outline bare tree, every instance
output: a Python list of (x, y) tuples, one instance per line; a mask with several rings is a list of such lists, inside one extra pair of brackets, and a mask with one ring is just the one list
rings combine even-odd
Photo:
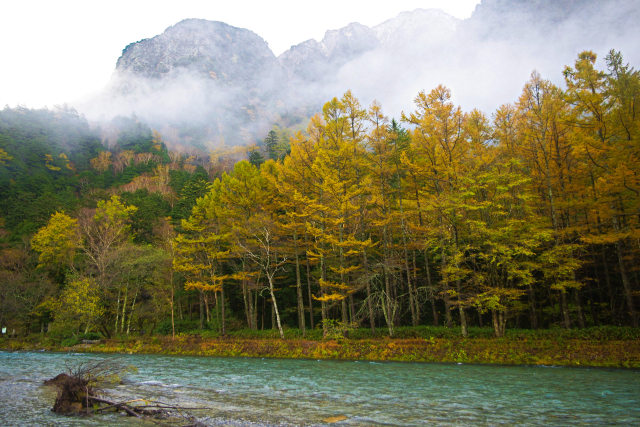
[(278, 236), (274, 229), (276, 225), (271, 219), (263, 215), (255, 216), (243, 227), (236, 230), (236, 243), (241, 250), (257, 265), (267, 278), (269, 290), (273, 305), (280, 337), (284, 340), (284, 335), (274, 290), (274, 279), (277, 272), (283, 269), (287, 259), (286, 257), (279, 257), (276, 250), (278, 242)]

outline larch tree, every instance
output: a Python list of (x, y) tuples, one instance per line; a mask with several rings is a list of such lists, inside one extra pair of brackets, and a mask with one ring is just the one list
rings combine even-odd
[(581, 158), (585, 173), (578, 191), (582, 192), (584, 218), (581, 232), (583, 242), (600, 247), (599, 251), (606, 251), (606, 246), (614, 246), (628, 311), (633, 325), (638, 324), (626, 255), (629, 251), (638, 253), (629, 242), (638, 234), (638, 223), (630, 213), (637, 212), (640, 207), (640, 182), (637, 171), (639, 166), (640, 152), (637, 148), (639, 121), (635, 111), (640, 93), (640, 74), (622, 63), (622, 56), (613, 50), (607, 57), (608, 73), (595, 69), (596, 54), (587, 50), (580, 54), (573, 67), (565, 67), (564, 73), (567, 86), (566, 97), (572, 108), (572, 125), (575, 130), (575, 149)]
[[(319, 129), (315, 126), (309, 125), (309, 138), (299, 131), (291, 140), (291, 152), (278, 167), (277, 179), (274, 184), (285, 206), (287, 216), (284, 220), (285, 227), (292, 236), (294, 256), (296, 260), (296, 275), (300, 258), (296, 255), (299, 251), (303, 259), (310, 327), (314, 328), (314, 303), (312, 282), (314, 282), (312, 270), (315, 265), (312, 258), (307, 255), (313, 245), (309, 229), (317, 216), (311, 207), (319, 195), (318, 179), (312, 167), (317, 153), (313, 140), (317, 140)], [(320, 119), (316, 117), (311, 123), (316, 123)]]
[(417, 153), (419, 161), (412, 164), (428, 183), (420, 192), (421, 206), (431, 223), (431, 241), (439, 247), (441, 266), (440, 270), (447, 320), (447, 325), (451, 325), (450, 308), (452, 303), (450, 298), (455, 296), (463, 335), (467, 336), (467, 325), (465, 307), (468, 303), (462, 288), (464, 280), (468, 273), (462, 264), (464, 255), (461, 231), (461, 223), (464, 219), (465, 196), (462, 185), (466, 157), (469, 153), (469, 146), (465, 126), (466, 115), (451, 102), (451, 91), (443, 86), (439, 86), (427, 94), (421, 91), (415, 101), (417, 109), (408, 116), (403, 113), (403, 119), (415, 126), (412, 135), (413, 150)]
[(357, 262), (363, 243), (362, 237), (358, 233), (358, 221), (362, 197), (367, 187), (367, 178), (363, 173), (362, 155), (363, 123), (366, 116), (364, 111), (350, 93), (346, 93), (342, 100), (335, 98), (323, 107), (323, 122), (318, 123), (320, 129), (316, 132), (321, 137), (316, 141), (317, 151), (312, 168), (318, 183), (320, 197), (314, 201), (323, 207), (314, 213), (317, 225), (315, 235), (317, 243), (315, 253), (320, 256), (322, 263), (321, 277), (318, 282), (321, 288), (321, 295), (316, 298), (325, 303), (339, 303), (342, 322), (346, 324), (354, 317), (353, 307), (346, 304), (350, 296), (359, 289), (354, 276), (360, 268)]
[(569, 182), (576, 166), (571, 143), (572, 133), (567, 121), (569, 110), (561, 90), (534, 72), (530, 80), (525, 86), (518, 102), (519, 136), (518, 152), (527, 164), (527, 169), (533, 178), (532, 182), (537, 188), (546, 211), (545, 215), (554, 234), (553, 244), (540, 257), (545, 278), (551, 289), (557, 291), (560, 297), (560, 305), (562, 321), (565, 328), (569, 328), (571, 324), (567, 294), (572, 290), (576, 291), (584, 285), (576, 279), (576, 270), (581, 266), (577, 253), (580, 248), (580, 243), (572, 229), (574, 225), (571, 200), (573, 196), (569, 190)]
[[(222, 228), (220, 222), (219, 179), (212, 186), (211, 191), (203, 197), (198, 199), (189, 218), (182, 221), (182, 232), (175, 238), (175, 256), (173, 262), (173, 268), (186, 276), (185, 288), (198, 291), (200, 304), (200, 328), (203, 329), (205, 321), (211, 321), (209, 309), (209, 293), (213, 291), (216, 302), (216, 307), (221, 316), (220, 331), (222, 335), (226, 335), (226, 323), (224, 291), (223, 282), (227, 278), (222, 269), (222, 262), (229, 254), (230, 250), (228, 245), (229, 237), (228, 231)], [(216, 296), (220, 292), (220, 303)]]

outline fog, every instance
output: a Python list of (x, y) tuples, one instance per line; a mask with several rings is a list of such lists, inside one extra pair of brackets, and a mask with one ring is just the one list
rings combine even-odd
[(452, 89), (453, 100), (466, 111), (477, 108), (489, 115), (501, 104), (514, 103), (533, 70), (562, 87), (564, 66), (572, 66), (580, 51), (592, 49), (598, 56), (598, 68), (605, 69), (604, 58), (610, 49), (620, 50), (632, 66), (640, 63), (640, 8), (635, 0), (582, 1), (568, 0), (484, 0), (469, 19), (459, 20), (441, 12), (420, 10), (400, 15), (372, 28), (356, 25), (328, 32), (322, 41), (307, 41), (276, 58), (269, 50), (258, 67), (239, 50), (216, 59), (227, 63), (206, 64), (210, 68), (177, 67), (159, 77), (118, 70), (102, 93), (77, 106), (93, 122), (105, 122), (119, 115), (134, 115), (162, 133), (169, 143), (213, 148), (222, 145), (251, 144), (263, 138), (273, 124), (302, 127), (313, 113), (320, 112), (324, 102), (350, 89), (365, 107), (375, 100), (379, 101), (388, 116), (399, 118), (402, 111), (413, 110), (413, 100), (420, 90), (429, 91), (440, 83)]
[(640, 63), (640, 3), (633, 0), (591, 1), (526, 1), (486, 0), (479, 5), (471, 18), (458, 22), (455, 30), (446, 37), (422, 39), (420, 44), (411, 41), (412, 33), (390, 46), (385, 44), (344, 65), (338, 72), (332, 87), (335, 94), (348, 87), (366, 105), (376, 98), (389, 115), (398, 117), (402, 110), (407, 111), (413, 108), (412, 101), (420, 90), (429, 91), (440, 83), (452, 89), (454, 101), (467, 111), (477, 108), (489, 115), (502, 104), (515, 102), (532, 72), (536, 70), (545, 78), (560, 86), (564, 84), (562, 72), (564, 67), (573, 65), (579, 53), (585, 50), (593, 50), (598, 56), (597, 67), (606, 69), (604, 58), (610, 49), (619, 50), (632, 66)]

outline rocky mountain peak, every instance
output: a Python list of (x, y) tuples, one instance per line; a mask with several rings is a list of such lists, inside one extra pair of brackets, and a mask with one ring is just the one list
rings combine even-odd
[(141, 77), (156, 78), (170, 75), (177, 70), (187, 70), (196, 74), (231, 84), (250, 81), (256, 79), (255, 70), (271, 71), (278, 64), (275, 57), (264, 40), (250, 30), (234, 27), (222, 22), (199, 19), (186, 19), (168, 28), (160, 35), (128, 45), (117, 62), (116, 71), (132, 73)]
[(370, 28), (364, 25), (357, 23), (351, 23), (343, 28), (335, 30), (330, 30), (326, 32), (321, 44), (326, 57), (331, 60), (340, 58), (353, 57), (378, 46), (378, 40), (374, 31)]

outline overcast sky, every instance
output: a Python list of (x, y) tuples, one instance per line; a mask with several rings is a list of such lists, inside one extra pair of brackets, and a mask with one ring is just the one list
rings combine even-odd
[(123, 49), (127, 44), (159, 34), (168, 27), (186, 18), (200, 18), (222, 21), (234, 26), (250, 29), (265, 39), (277, 56), (291, 46), (311, 38), (321, 39), (326, 30), (340, 28), (353, 21), (372, 26), (395, 16), (400, 12), (420, 8), (438, 8), (461, 19), (469, 17), (479, 0), (397, 0), (380, 2), (368, 0), (331, 0), (315, 1), (293, 0), (183, 0), (175, 1), (153, 0), (1, 0), (0, 6), (0, 107), (21, 105), (29, 107), (54, 106), (84, 98), (100, 90), (107, 82)]

